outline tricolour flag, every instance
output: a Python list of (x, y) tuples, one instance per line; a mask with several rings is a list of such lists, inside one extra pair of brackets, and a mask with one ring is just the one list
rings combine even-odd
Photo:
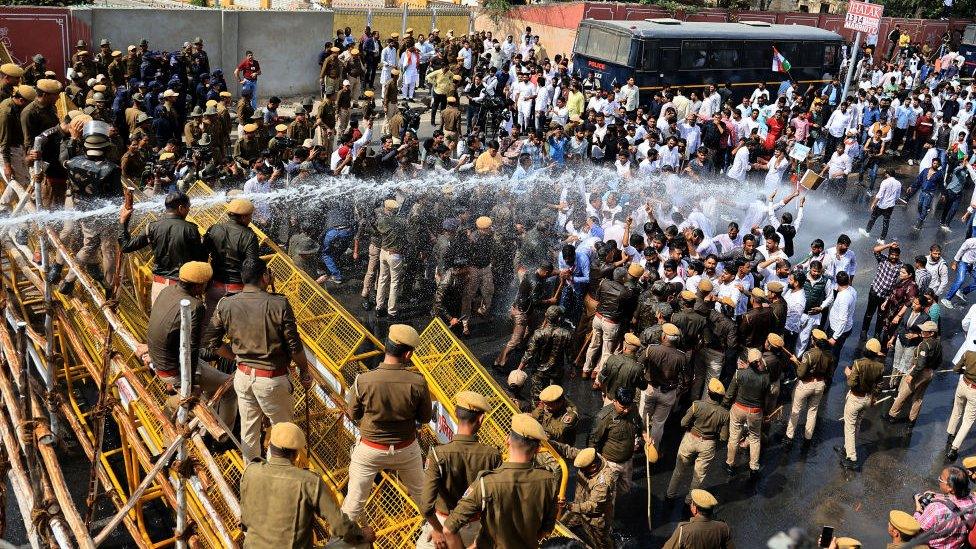
[(791, 65), (789, 61), (781, 54), (778, 51), (774, 46), (773, 48), (772, 71), (776, 72), (787, 73), (791, 69)]

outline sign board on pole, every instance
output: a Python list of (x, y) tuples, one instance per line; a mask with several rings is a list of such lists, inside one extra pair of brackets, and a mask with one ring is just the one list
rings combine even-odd
[(855, 0), (851, 0), (848, 4), (844, 27), (853, 30), (869, 34), (877, 34), (884, 8), (882, 4), (872, 4)]

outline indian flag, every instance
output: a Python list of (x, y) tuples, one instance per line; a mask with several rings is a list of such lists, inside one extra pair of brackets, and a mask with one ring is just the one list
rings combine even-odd
[(788, 73), (791, 68), (790, 62), (773, 46), (773, 51), (772, 66), (771, 70), (775, 72)]

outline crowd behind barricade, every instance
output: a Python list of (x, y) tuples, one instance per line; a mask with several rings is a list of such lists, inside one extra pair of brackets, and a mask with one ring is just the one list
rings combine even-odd
[[(732, 547), (732, 531), (712, 513), (719, 502), (702, 487), (711, 469), (735, 478), (745, 449), (749, 479), (761, 476), (763, 448), (773, 443), (810, 449), (822, 399), (833, 382), (846, 386), (840, 466), (857, 470), (860, 419), (881, 401), (892, 400), (884, 419), (915, 426), (929, 382), (942, 367), (944, 316), (976, 288), (976, 205), (960, 211), (973, 185), (974, 83), (961, 80), (962, 59), (948, 42), (936, 49), (899, 39), (883, 57), (866, 47), (855, 56), (854, 84), (846, 97), (839, 79), (801, 85), (784, 74), (778, 89), (740, 89), (728, 84), (641, 91), (633, 81), (607, 83), (550, 54), (532, 31), (498, 40), (490, 33), (381, 35), (367, 27), (358, 39), (347, 27), (323, 47), (317, 68), (323, 97), (286, 107), (278, 96), (259, 101), (260, 55), (250, 52), (230, 74), (213, 68), (199, 37), (173, 52), (152, 50), (146, 40), (118, 52), (104, 39), (95, 53), (79, 42), (65, 83), (54, 77), (38, 54), (28, 68), (0, 65), (0, 150), (4, 179), (27, 183), (34, 166), (45, 209), (94, 210), (121, 197), (127, 185), (164, 198), (165, 213), (138, 235), (129, 230), (133, 209), (124, 206), (118, 223), (87, 215), (60, 228), (62, 237), (107, 288), (112, 286), (114, 255), (151, 247), (154, 257), (148, 342), (140, 354), (171, 394), (179, 388), (179, 302), (193, 303), (194, 385), (211, 393), (233, 375), (234, 390), (217, 405), (224, 422), (239, 425), (243, 455), (252, 461), (241, 484), (242, 518), (250, 547), (311, 543), (311, 516), (320, 513), (347, 543), (369, 542), (374, 532), (356, 526), (377, 471), (394, 469), (426, 518), (420, 546), (454, 547), (491, 539), (501, 546), (533, 547), (552, 529), (557, 513), (592, 547), (614, 547), (614, 504), (634, 490), (634, 459), (651, 467), (667, 429), (682, 429), (673, 469), (663, 506), (688, 502), (691, 520), (680, 523), (665, 547)], [(382, 365), (356, 378), (347, 412), (360, 428), (341, 509), (314, 476), (291, 466), (306, 445), (303, 432), (292, 423), (291, 367), (306, 386), (312, 382), (290, 304), (267, 290), (271, 281), (252, 223), (281, 244), (300, 267), (331, 290), (348, 290), (350, 272), (366, 271), (358, 291), (364, 309), (391, 323)], [(422, 455), (415, 427), (431, 420), (431, 398), (422, 376), (405, 370), (420, 336), (405, 321), (427, 309), (463, 338), (488, 327), (498, 310), (509, 310), (513, 332), (493, 365), (526, 412), (513, 420), (506, 461), (476, 437), (488, 405), (485, 396), (465, 391), (457, 396), (458, 431), (452, 442)], [(920, 493), (914, 515), (892, 511), (888, 530), (894, 544), (922, 537), (933, 547), (961, 547), (975, 523), (969, 486), (976, 459), (966, 458), (940, 475), (940, 494)], [(809, 186), (868, 206), (867, 236), (881, 217), (881, 236), (862, 270), (846, 233), (799, 241)], [(976, 416), (976, 306), (963, 319), (967, 340), (951, 360), (960, 377), (947, 432), (946, 461), (955, 462)], [(887, 239), (892, 212), (917, 196), (917, 232), (934, 210), (945, 233), (959, 217), (967, 237), (948, 262), (937, 244), (917, 255)], [(227, 217), (200, 234), (185, 193), (197, 179), (229, 194)], [(531, 465), (543, 439), (577, 467), (575, 500), (557, 503), (555, 478)], [(589, 433), (580, 432), (580, 413), (563, 388), (580, 380), (603, 398)], [(297, 208), (270, 199), (280, 189), (351, 188), (357, 191)], [(299, 493), (303, 504), (264, 512), (269, 494)], [(72, 292), (75, 274), (55, 265), (46, 275), (64, 293)], [(856, 280), (870, 279), (866, 311), (857, 311)], [(54, 105), (63, 92), (77, 108), (59, 118)], [(852, 334), (858, 342), (853, 362), (841, 354)], [(268, 453), (260, 446), (264, 422), (272, 424)], [(855, 539), (835, 537), (830, 547), (861, 547)], [(11, 185), (0, 207), (15, 207)]]

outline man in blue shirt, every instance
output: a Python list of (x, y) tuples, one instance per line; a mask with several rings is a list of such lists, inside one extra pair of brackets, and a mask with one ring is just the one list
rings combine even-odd
[(880, 111), (878, 107), (877, 99), (871, 98), (868, 106), (864, 108), (860, 123), (860, 142), (864, 142), (868, 136), (868, 132), (872, 125), (880, 120)]
[(934, 194), (938, 189), (944, 180), (944, 174), (941, 168), (941, 162), (937, 159), (933, 159), (930, 167), (923, 170), (919, 173), (915, 181), (909, 188), (905, 196), (899, 199), (900, 204), (906, 205), (916, 192), (920, 194), (917, 208), (918, 218), (913, 230), (919, 231), (932, 206), (934, 199)]
[(590, 257), (585, 251), (577, 250), (572, 244), (567, 244), (562, 247), (558, 262), (560, 275), (565, 281), (559, 303), (566, 312), (566, 319), (575, 324), (579, 319), (582, 309), (582, 302), (589, 284), (590, 266)]
[(903, 142), (908, 130), (915, 118), (915, 112), (907, 102), (899, 105), (894, 111), (893, 116), (894, 126), (891, 147), (892, 152), (896, 151)]

